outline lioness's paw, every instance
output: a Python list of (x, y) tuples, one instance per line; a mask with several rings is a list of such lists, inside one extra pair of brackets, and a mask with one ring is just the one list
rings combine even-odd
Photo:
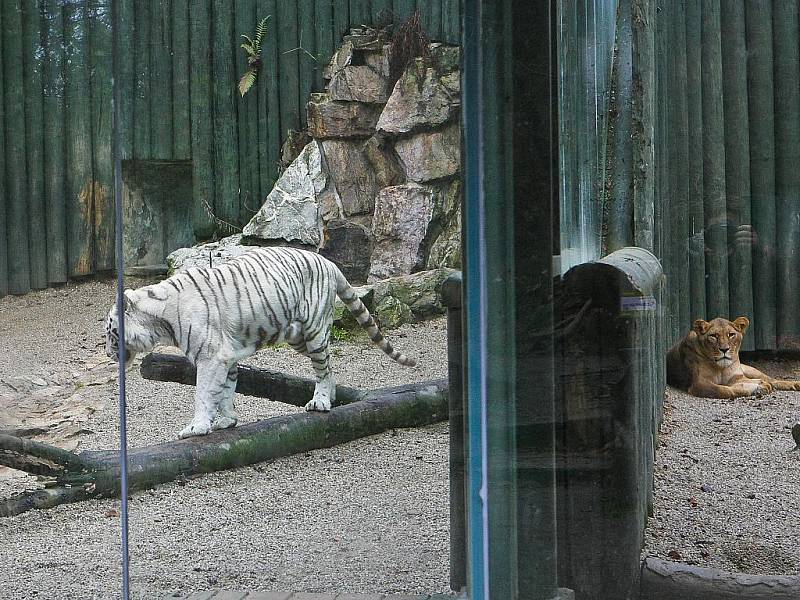
[(215, 420), (212, 425), (212, 429), (215, 430), (225, 429), (233, 427), (237, 424), (237, 419), (227, 416), (223, 416), (216, 419)]
[(204, 435), (208, 434), (211, 430), (211, 425), (210, 421), (204, 421), (196, 422), (194, 421), (186, 426), (179, 434), (179, 438), (183, 439), (188, 437)]
[(331, 403), (329, 399), (321, 398), (314, 398), (305, 405), (306, 411), (313, 411), (326, 412), (330, 411), (331, 407)]
[(771, 393), (774, 389), (771, 383), (763, 381), (761, 381), (757, 386), (753, 393), (753, 395), (759, 396)]

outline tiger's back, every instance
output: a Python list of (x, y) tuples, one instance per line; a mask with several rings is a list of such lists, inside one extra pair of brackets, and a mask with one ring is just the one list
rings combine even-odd
[[(314, 396), (306, 406), (308, 410), (328, 411), (335, 396), (328, 345), (333, 321), (335, 299), (338, 295), (378, 347), (399, 364), (413, 367), (416, 361), (395, 350), (383, 336), (369, 312), (336, 265), (318, 254), (294, 248), (271, 247), (254, 249), (220, 266), (188, 269), (157, 284), (126, 292), (126, 346), (130, 354), (149, 351), (159, 342), (177, 346), (197, 365), (198, 377), (195, 418), (180, 436), (198, 435), (236, 422), (232, 401), (237, 363), (265, 345), (285, 341), (298, 352), (310, 358), (317, 378)], [(112, 307), (107, 324), (107, 350), (110, 357), (115, 354), (116, 309)]]

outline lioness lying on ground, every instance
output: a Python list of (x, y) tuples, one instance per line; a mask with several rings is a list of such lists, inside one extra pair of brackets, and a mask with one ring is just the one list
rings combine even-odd
[(739, 351), (744, 333), (750, 321), (745, 317), (740, 317), (732, 322), (722, 318), (716, 318), (709, 322), (699, 319), (694, 322), (692, 330), (667, 352), (667, 383), (697, 397), (714, 398), (732, 398), (770, 393), (774, 390), (800, 390), (800, 381), (788, 381), (776, 380), (754, 368), (740, 363)]

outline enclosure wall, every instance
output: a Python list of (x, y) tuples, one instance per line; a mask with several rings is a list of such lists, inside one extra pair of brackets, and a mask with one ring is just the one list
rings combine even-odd
[[(564, 13), (560, 33), (562, 128), (561, 168), (562, 186), (562, 270), (575, 262), (572, 257), (589, 260), (631, 244), (652, 250), (662, 261), (666, 278), (662, 308), (666, 343), (672, 343), (687, 332), (694, 319), (747, 316), (752, 323), (743, 345), (744, 350), (800, 349), (800, 154), (800, 35), (797, 0), (619, 0), (615, 14), (600, 10), (608, 3), (602, 0), (583, 3), (561, 2)], [(598, 131), (584, 134), (577, 119), (589, 114)], [(587, 34), (606, 31), (613, 27), (613, 51), (597, 36)], [(588, 141), (581, 150), (568, 134)], [(584, 22), (593, 27), (574, 30)], [(604, 67), (611, 60), (610, 77)]]
[[(459, 43), (461, 0), (10, 0), (0, 3), (0, 281), (0, 295), (21, 293), (113, 268), (112, 85), (112, 61), (117, 53), (123, 161), (191, 161), (192, 223), (196, 239), (207, 238), (221, 223), (212, 221), (209, 213), (237, 227), (248, 221), (277, 178), (281, 145), (288, 130), (303, 128), (309, 92), (323, 90), (322, 70), (350, 27), (399, 23), (418, 8), (430, 39)], [(241, 98), (236, 86), (247, 65), (241, 35), (253, 36), (258, 22), (269, 16), (262, 46), (262, 65), (254, 88)], [(113, 26), (119, 29), (115, 48)]]

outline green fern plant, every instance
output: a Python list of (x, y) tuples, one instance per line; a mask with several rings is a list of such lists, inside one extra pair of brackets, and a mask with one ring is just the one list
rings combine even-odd
[(241, 44), (241, 48), (246, 52), (248, 60), (248, 67), (239, 82), (238, 88), (242, 98), (256, 81), (257, 74), (261, 66), (262, 61), (261, 56), (261, 43), (266, 30), (266, 25), (270, 16), (267, 16), (259, 22), (252, 38), (246, 34), (241, 36), (245, 41)]

